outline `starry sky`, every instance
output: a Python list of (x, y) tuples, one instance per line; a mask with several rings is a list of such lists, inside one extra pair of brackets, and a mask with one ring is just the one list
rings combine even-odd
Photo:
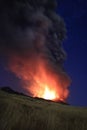
[(74, 105), (85, 106), (87, 106), (87, 1), (85, 0), (63, 0), (59, 2), (59, 6), (57, 10), (57, 11), (63, 18), (66, 24), (67, 32), (67, 38), (64, 42), (64, 47), (67, 53), (67, 59), (65, 63), (65, 66), (66, 70), (71, 78), (72, 82), (71, 86), (70, 87), (70, 91), (69, 102)]
[[(70, 86), (70, 95), (68, 99), (68, 101), (71, 105), (82, 106), (87, 106), (87, 67), (87, 45), (87, 24), (87, 1), (85, 0), (58, 0), (58, 5), (57, 12), (64, 20), (66, 25), (67, 33), (67, 37), (65, 41), (64, 42), (64, 48), (67, 53), (67, 58), (64, 64), (64, 66), (66, 70), (72, 81), (71, 85)], [(10, 71), (8, 71), (6, 67), (4, 67), (6, 63), (6, 61), (3, 61), (2, 56), (0, 58), (0, 86), (12, 86), (14, 90), (15, 89), (20, 90), (19, 79), (14, 76)]]

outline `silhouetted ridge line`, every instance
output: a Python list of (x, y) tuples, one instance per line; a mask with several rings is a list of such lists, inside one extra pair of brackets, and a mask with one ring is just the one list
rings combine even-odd
[(4, 86), (6, 87), (1, 87), (0, 90), (1, 90), (10, 94), (15, 94), (24, 96), (29, 97), (33, 99), (42, 101), (53, 102), (65, 105), (70, 105), (66, 102), (64, 102), (60, 100), (56, 101), (48, 100), (42, 98), (34, 97), (34, 98), (23, 93), (18, 92), (14, 90), (8, 86)]

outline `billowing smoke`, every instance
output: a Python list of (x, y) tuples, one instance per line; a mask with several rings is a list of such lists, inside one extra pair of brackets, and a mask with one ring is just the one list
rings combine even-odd
[[(63, 63), (65, 59), (66, 56), (64, 51), (62, 47), (62, 42), (65, 37), (66, 33), (66, 31), (64, 23), (60, 16), (58, 16), (55, 12), (55, 11), (57, 4), (55, 0), (17, 0), (9, 1), (4, 0), (0, 1), (0, 50), (1, 54), (3, 54), (8, 61), (8, 68), (19, 78), (20, 78), (23, 83), (23, 85), (32, 95), (37, 96), (38, 96), (38, 92), (41, 88), (44, 92), (45, 86), (40, 84), (49, 84), (48, 79), (52, 84), (52, 81), (54, 86), (53, 87), (52, 85), (50, 89), (55, 88), (57, 85), (56, 89), (57, 93), (60, 93), (61, 100), (66, 100), (66, 99), (68, 95), (68, 87), (70, 83), (70, 79), (69, 78), (65, 72), (63, 67)], [(39, 96), (40, 98), (41, 96), (42, 92)], [(55, 81), (57, 83), (54, 83), (54, 79)]]

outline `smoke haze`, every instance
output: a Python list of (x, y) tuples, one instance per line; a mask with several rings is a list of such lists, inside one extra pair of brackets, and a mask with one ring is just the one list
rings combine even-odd
[[(62, 41), (64, 40), (66, 33), (66, 31), (64, 23), (61, 17), (56, 14), (55, 10), (57, 5), (56, 0), (20, 0), (16, 0), (11, 2), (9, 1), (4, 0), (0, 2), (0, 53), (8, 60), (7, 65), (10, 71), (14, 73), (19, 78), (24, 82), (23, 85), (29, 87), (29, 90), (33, 96), (34, 92), (31, 91), (32, 86), (36, 86), (36, 79), (37, 71), (40, 71), (40, 75), (44, 69), (45, 75), (53, 75), (58, 83), (59, 83), (59, 79), (62, 85), (60, 85), (61, 91), (63, 91), (63, 93), (61, 97), (65, 97), (63, 98), (66, 99), (68, 94), (68, 87), (70, 83), (70, 80), (68, 76), (64, 70), (63, 65), (66, 55), (62, 47)], [(66, 93), (65, 95), (63, 94)]]

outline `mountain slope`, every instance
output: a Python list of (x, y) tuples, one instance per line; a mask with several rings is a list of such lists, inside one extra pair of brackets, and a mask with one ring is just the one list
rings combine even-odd
[(87, 130), (87, 108), (74, 107), (57, 103), (44, 100), (40, 100), (25, 96), (14, 94), (10, 94), (1, 90), (0, 91), (0, 130)]

